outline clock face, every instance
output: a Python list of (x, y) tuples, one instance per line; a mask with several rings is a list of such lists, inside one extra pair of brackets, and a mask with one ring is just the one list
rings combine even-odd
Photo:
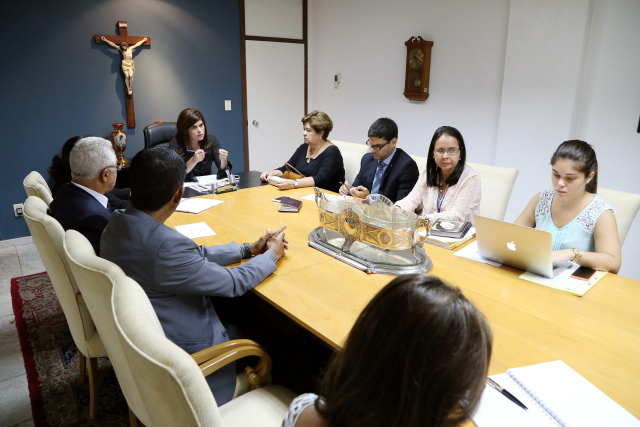
[(409, 62), (409, 67), (412, 68), (418, 68), (422, 67), (424, 60), (424, 53), (422, 49), (416, 49), (411, 49), (408, 54), (409, 56), (408, 60)]

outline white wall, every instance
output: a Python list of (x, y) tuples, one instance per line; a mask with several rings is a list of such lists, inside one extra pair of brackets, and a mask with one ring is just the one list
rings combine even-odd
[[(368, 127), (378, 117), (389, 116), (399, 124), (399, 145), (412, 153), (424, 155), (433, 131), (444, 123), (457, 127), (464, 135), (470, 161), (519, 167), (520, 172), (506, 216), (506, 220), (513, 220), (534, 193), (550, 186), (549, 158), (559, 143), (569, 138), (581, 138), (595, 145), (600, 165), (600, 185), (640, 194), (640, 181), (633, 169), (640, 159), (640, 134), (636, 133), (640, 107), (640, 3), (636, 0), (454, 0), (445, 2), (438, 0), (323, 0), (309, 2), (309, 108), (325, 110), (334, 120), (333, 138), (360, 142), (365, 140)], [(429, 100), (422, 102), (409, 101), (402, 95), (404, 80), (405, 40), (418, 35), (433, 42)], [(623, 248), (623, 265), (620, 274), (640, 280), (640, 263), (635, 262), (640, 256), (640, 221), (637, 217)], [(341, 73), (341, 85), (335, 90), (332, 79), (335, 73)]]

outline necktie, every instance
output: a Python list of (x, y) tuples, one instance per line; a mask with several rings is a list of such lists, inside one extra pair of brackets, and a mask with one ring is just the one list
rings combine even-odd
[(114, 211), (113, 210), (109, 202), (107, 204), (107, 210), (110, 212)]
[(378, 194), (380, 189), (382, 178), (386, 165), (383, 161), (378, 161), (377, 169), (374, 178), (372, 187), (371, 194)]

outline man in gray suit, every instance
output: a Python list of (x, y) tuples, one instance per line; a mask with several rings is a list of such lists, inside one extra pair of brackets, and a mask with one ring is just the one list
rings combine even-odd
[[(268, 231), (255, 242), (240, 245), (234, 242), (224, 245), (207, 247), (196, 245), (191, 239), (164, 225), (164, 221), (174, 212), (183, 195), (183, 183), (186, 172), (184, 162), (178, 154), (168, 148), (154, 147), (140, 152), (133, 158), (130, 168), (131, 207), (122, 212), (114, 213), (104, 231), (101, 241), (101, 256), (119, 265), (127, 275), (136, 280), (148, 295), (167, 337), (190, 354), (230, 339), (212, 303), (211, 297), (235, 297), (243, 295), (275, 271), (277, 262), (285, 253), (287, 246), (283, 227), (273, 232)], [(231, 365), (206, 378), (219, 406), (231, 399), (235, 388), (235, 367)], [(239, 266), (228, 269), (222, 266), (239, 262), (244, 258), (252, 258)]]

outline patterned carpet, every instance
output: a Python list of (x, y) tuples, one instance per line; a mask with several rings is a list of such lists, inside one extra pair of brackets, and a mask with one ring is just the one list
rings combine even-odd
[(98, 414), (95, 420), (88, 419), (89, 405), (89, 395), (88, 380), (80, 384), (78, 370), (79, 362), (78, 351), (70, 334), (64, 315), (47, 274), (39, 274), (11, 279), (11, 293), (14, 313), (27, 375), (33, 418), (35, 426), (128, 426), (128, 410), (109, 360), (103, 357), (98, 360), (99, 378)]

